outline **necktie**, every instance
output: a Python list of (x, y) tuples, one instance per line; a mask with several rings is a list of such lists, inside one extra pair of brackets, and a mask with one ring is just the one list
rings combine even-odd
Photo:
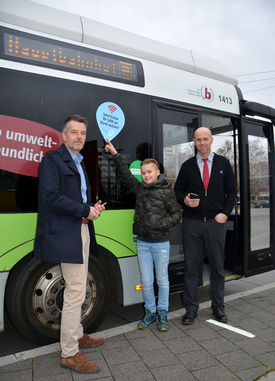
[(209, 182), (209, 170), (207, 162), (207, 158), (205, 159), (201, 159), (204, 161), (203, 174), (203, 182), (205, 190), (207, 190)]

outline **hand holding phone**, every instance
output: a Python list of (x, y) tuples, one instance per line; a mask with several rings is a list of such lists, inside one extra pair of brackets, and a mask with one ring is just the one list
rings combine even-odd
[(189, 192), (184, 199), (184, 204), (188, 206), (189, 207), (194, 208), (198, 206), (200, 201), (198, 194), (190, 192)]

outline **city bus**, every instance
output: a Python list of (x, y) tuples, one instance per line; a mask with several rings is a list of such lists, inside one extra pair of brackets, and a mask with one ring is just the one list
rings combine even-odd
[[(238, 81), (228, 68), (215, 60), (196, 53), (146, 38), (76, 15), (24, 0), (8, 0), (0, 4), (0, 53), (1, 57), (0, 124), (0, 330), (4, 331), (4, 311), (18, 332), (39, 345), (58, 341), (62, 308), (64, 281), (58, 263), (47, 263), (33, 258), (33, 251), (37, 217), (38, 166), (46, 152), (56, 148), (62, 143), (61, 132), (63, 122), (70, 114), (80, 114), (88, 118), (87, 140), (82, 153), (92, 189), (92, 200), (106, 202), (106, 209), (94, 223), (100, 258), (90, 255), (86, 298), (82, 306), (81, 320), (87, 333), (95, 331), (103, 321), (108, 311), (110, 299), (124, 306), (143, 302), (136, 248), (136, 237), (133, 222), (135, 197), (118, 176), (111, 156), (105, 153), (104, 144), (108, 137), (123, 156), (134, 176), (140, 179), (140, 162), (147, 157), (153, 157), (158, 161), (165, 176), (174, 186), (181, 164), (196, 153), (193, 141), (194, 130), (200, 126), (210, 127), (214, 138), (213, 151), (230, 159), (236, 178), (238, 194), (234, 210), (226, 223), (225, 269), (226, 281), (274, 270), (274, 136), (275, 110), (268, 106), (245, 100), (238, 86)], [(184, 273), (184, 255), (181, 238), (181, 223), (170, 230), (171, 251), (169, 269), (170, 293), (182, 292)], [(202, 251), (200, 274), (200, 286), (209, 285), (209, 265)], [(255, 200), (268, 200), (269, 208), (253, 208)]]

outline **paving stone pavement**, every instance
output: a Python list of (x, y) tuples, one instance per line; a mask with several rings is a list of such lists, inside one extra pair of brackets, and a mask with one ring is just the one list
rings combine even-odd
[(248, 291), (226, 297), (225, 301), (226, 311), (229, 318), (228, 324), (216, 325), (208, 302), (202, 304), (194, 324), (190, 326), (183, 326), (181, 320), (185, 310), (175, 311), (169, 314), (170, 330), (166, 332), (160, 332), (156, 323), (146, 330), (138, 330), (135, 323), (98, 333), (92, 337), (106, 336), (105, 344), (97, 348), (84, 350), (86, 358), (101, 365), (101, 372), (94, 374), (79, 374), (60, 367), (59, 358), (60, 354), (59, 343), (29, 351), (6, 356), (0, 358), (0, 381), (83, 381), (87, 380), (118, 381), (148, 381), (153, 380), (164, 381), (223, 381), (236, 380), (251, 381), (261, 379), (261, 381), (275, 381), (275, 283), (258, 287), (250, 292)]

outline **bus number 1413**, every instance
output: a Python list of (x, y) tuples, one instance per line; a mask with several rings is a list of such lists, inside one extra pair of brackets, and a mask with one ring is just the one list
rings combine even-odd
[(228, 104), (232, 104), (232, 98), (219, 95), (220, 102), (223, 102)]

